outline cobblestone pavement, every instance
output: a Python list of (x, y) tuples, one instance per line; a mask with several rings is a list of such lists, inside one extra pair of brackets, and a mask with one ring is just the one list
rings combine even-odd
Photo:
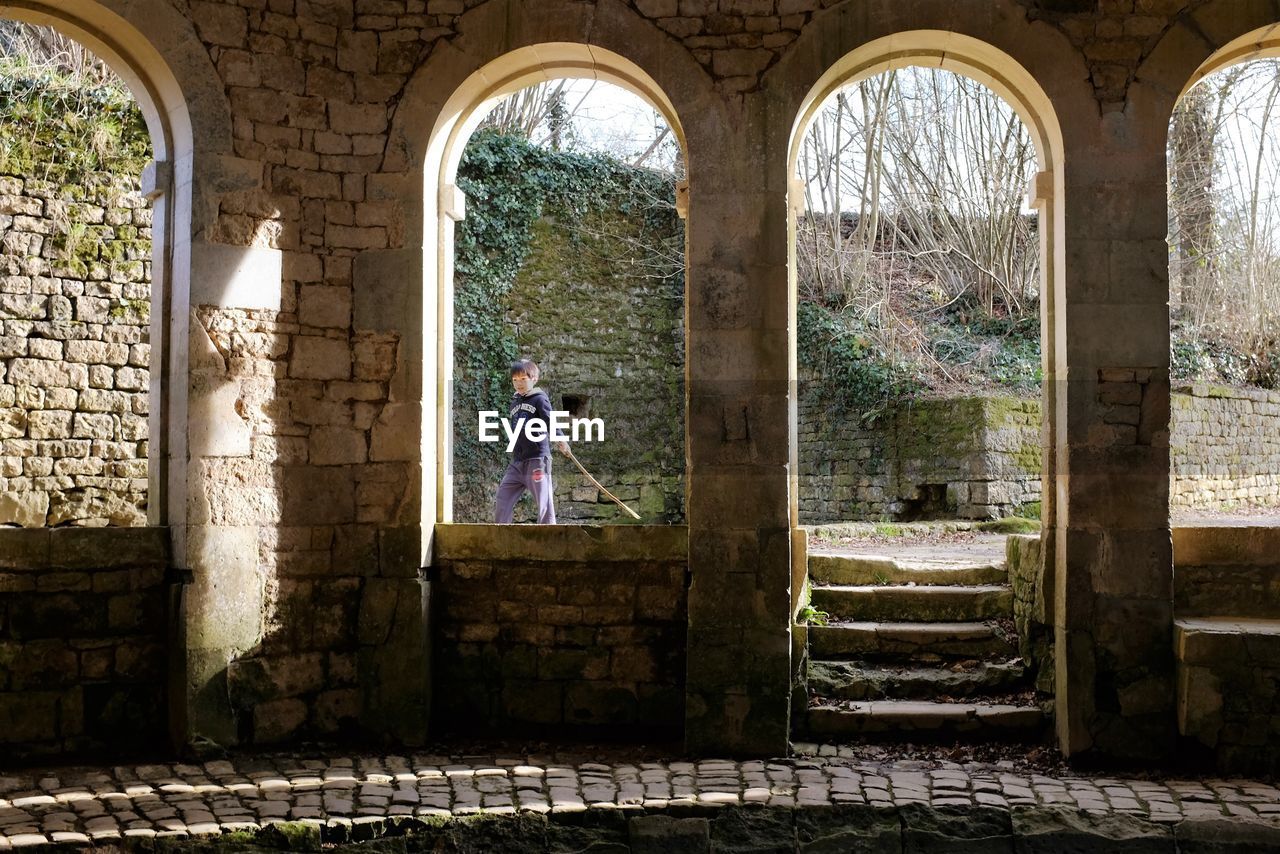
[(1244, 780), (1154, 780), (1043, 774), (1017, 770), (1011, 762), (984, 765), (913, 761), (869, 762), (850, 757), (849, 749), (799, 745), (815, 755), (769, 761), (571, 762), (553, 756), (463, 757), (435, 755), (306, 757), (292, 754), (181, 764), (74, 767), (0, 777), (0, 849), (55, 843), (113, 843), (133, 837), (200, 837), (260, 829), (280, 821), (319, 825), (327, 837), (360, 838), (359, 825), (385, 822), (393, 817), (459, 816), (479, 814), (560, 813), (600, 810), (668, 810), (736, 805), (763, 805), (799, 809), (838, 804), (1014, 807), (1039, 805), (1072, 808), (1094, 815), (1124, 814), (1157, 824), (1211, 818), (1271, 823), (1280, 816), (1280, 791), (1272, 785)]

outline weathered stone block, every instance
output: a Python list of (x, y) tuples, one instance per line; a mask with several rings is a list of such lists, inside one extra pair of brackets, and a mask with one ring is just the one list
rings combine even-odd
[(806, 805), (803, 809), (797, 810), (795, 815), (797, 846), (800, 852), (812, 852), (865, 851), (879, 854), (899, 854), (902, 850), (901, 824), (897, 811), (871, 806), (853, 805), (839, 806)]
[(252, 710), (254, 743), (269, 743), (281, 741), (296, 735), (307, 721), (308, 709), (306, 703), (296, 699), (283, 699), (257, 704)]
[(1073, 809), (1054, 809), (1050, 807), (1021, 808), (1014, 807), (1011, 814), (1012, 826), (1020, 852), (1059, 852), (1065, 850), (1105, 850), (1109, 848), (1156, 854), (1173, 854), (1175, 849), (1173, 834), (1168, 827), (1148, 822), (1136, 817), (1112, 813), (1107, 815), (1097, 816)]
[(347, 465), (364, 463), (367, 458), (367, 443), (366, 434), (362, 431), (333, 427), (318, 427), (313, 429), (310, 438), (310, 462), (315, 465)]
[(0, 742), (8, 744), (29, 745), (56, 740), (59, 734), (56, 728), (59, 695), (54, 692), (44, 692), (0, 693)]
[(347, 340), (307, 335), (299, 335), (294, 339), (292, 356), (290, 362), (290, 375), (301, 379), (338, 380), (350, 379), (351, 374), (351, 350)]
[(50, 503), (49, 495), (44, 492), (29, 491), (19, 492), (7, 491), (0, 494), (0, 524), (14, 524), (30, 528), (38, 528), (44, 526)]
[[(633, 854), (704, 854), (710, 850), (710, 826), (707, 818), (680, 818), (658, 815), (631, 818), (628, 822), (628, 843)], [(676, 0), (671, 0), (673, 7)]]

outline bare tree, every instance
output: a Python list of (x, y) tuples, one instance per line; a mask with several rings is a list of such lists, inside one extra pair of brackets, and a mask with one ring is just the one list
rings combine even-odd
[(807, 208), (797, 227), (797, 275), (802, 298), (850, 311), (890, 357), (898, 353), (928, 366), (936, 376), (952, 379), (948, 369), (933, 353), (919, 308), (929, 302), (935, 311), (963, 301), (984, 315), (1016, 318), (1035, 315), (1039, 264), (1034, 215), (1024, 207), (1024, 191), (1036, 168), (1036, 154), (1029, 135), (1012, 109), (990, 90), (973, 81), (938, 69), (910, 67), (868, 78), (836, 94), (819, 112), (801, 145), (798, 169)]
[[(671, 174), (678, 178), (684, 175), (683, 157), (671, 128), (656, 109), (651, 108), (652, 124), (636, 118), (635, 112), (645, 112), (638, 97), (609, 84), (565, 78), (543, 82), (519, 91), (497, 102), (479, 127), (522, 136), (537, 145), (556, 151), (602, 154), (621, 163)], [(616, 110), (605, 109), (601, 115), (601, 104), (616, 104)]]
[(1227, 360), (1243, 367), (1202, 365), (1212, 379), (1280, 385), (1280, 346), (1276, 332), (1280, 311), (1280, 200), (1273, 189), (1280, 178), (1280, 115), (1280, 61), (1258, 60), (1232, 66), (1201, 81), (1178, 104), (1171, 123), (1169, 142), (1171, 313), (1176, 341), (1236, 354)]
[(32, 25), (12, 20), (0, 20), (0, 57), (38, 71), (47, 70), (71, 77), (87, 86), (123, 85), (107, 64), (81, 44), (51, 28)]

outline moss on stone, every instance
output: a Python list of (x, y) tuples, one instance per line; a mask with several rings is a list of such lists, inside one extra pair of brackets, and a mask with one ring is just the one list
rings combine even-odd
[(1024, 518), (1012, 516), (999, 519), (981, 522), (974, 526), (976, 530), (989, 533), (1016, 534), (1029, 534), (1038, 533), (1042, 527), (1039, 519)]

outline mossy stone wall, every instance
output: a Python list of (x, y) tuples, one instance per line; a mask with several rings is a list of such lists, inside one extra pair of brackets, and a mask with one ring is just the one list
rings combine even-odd
[[(538, 385), (548, 392), (554, 409), (577, 410), (580, 416), (604, 420), (604, 442), (574, 443), (574, 454), (608, 490), (638, 511), (645, 523), (680, 523), (684, 517), (684, 376), (683, 291), (681, 279), (656, 274), (634, 247), (644, 239), (641, 225), (623, 211), (600, 213), (591, 232), (546, 215), (533, 223), (528, 255), (511, 288), (506, 317), (522, 352), (537, 361), (543, 373)], [(559, 454), (552, 455), (558, 521), (620, 524), (631, 520)], [(490, 521), (500, 467), (477, 472), (455, 471), (454, 519), (464, 522)], [(455, 409), (456, 441), (476, 441), (476, 412)], [(533, 519), (532, 505), (527, 497), (517, 508), (516, 522)], [(508, 397), (492, 404), (505, 417)]]
[(138, 191), (139, 162), (135, 171), (78, 174), (68, 185), (36, 177), (0, 176), (0, 525), (45, 526), (145, 526), (147, 499), (147, 420), (149, 407), (151, 210)]
[[(921, 518), (995, 518), (1012, 514), (1024, 504), (1039, 499), (1039, 410), (1037, 402), (993, 397), (912, 400), (900, 402), (869, 423), (828, 404), (821, 395), (802, 395), (799, 415), (800, 521), (804, 524), (865, 520), (909, 520)], [(802, 382), (813, 382), (813, 377), (802, 376)]]
[(1228, 507), (1234, 505), (1280, 505), (1280, 392), (1257, 389), (1232, 388), (1205, 384), (1194, 384), (1177, 388), (1171, 399), (1171, 465), (1174, 475), (1171, 485), (1170, 505), (1174, 508)]

